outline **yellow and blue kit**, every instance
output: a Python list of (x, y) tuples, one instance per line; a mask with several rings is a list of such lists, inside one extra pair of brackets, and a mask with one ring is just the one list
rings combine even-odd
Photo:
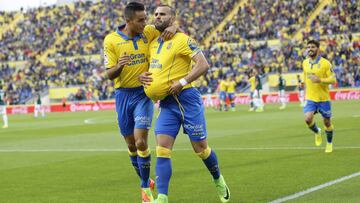
[(255, 89), (255, 76), (253, 76), (248, 79), (248, 80), (250, 84), (250, 99), (254, 98), (253, 97), (253, 96)]
[(229, 97), (230, 101), (233, 101), (235, 98), (235, 92), (236, 82), (232, 80), (231, 81), (227, 81), (227, 87), (226, 91)]
[[(303, 72), (305, 81), (306, 93), (306, 104), (303, 110), (304, 113), (312, 111), (321, 113), (323, 117), (327, 118), (331, 118), (331, 109), (329, 88), (329, 84), (332, 84), (336, 82), (335, 74), (332, 69), (332, 66), (330, 62), (324, 58), (319, 56), (316, 60), (312, 62), (309, 57), (303, 61)], [(313, 83), (309, 77), (309, 75), (314, 75), (319, 77), (321, 81), (320, 83)]]
[(179, 95), (175, 96), (168, 93), (173, 82), (181, 79), (188, 75), (192, 69), (191, 62), (193, 57), (201, 51), (193, 39), (183, 33), (176, 33), (174, 37), (167, 41), (163, 41), (158, 38), (150, 44), (150, 66), (149, 70), (152, 74), (153, 81), (150, 86), (145, 88), (145, 93), (153, 100), (160, 100), (160, 106), (161, 110), (155, 126), (155, 134), (165, 134), (176, 137), (181, 125), (183, 125), (184, 133), (189, 135), (190, 139), (194, 141), (202, 140), (206, 138), (206, 126), (204, 114), (204, 108), (200, 93), (189, 84), (185, 86)]
[(118, 59), (124, 55), (129, 55), (131, 60), (123, 69), (119, 76), (114, 79), (116, 109), (118, 116), (118, 124), (122, 135), (124, 136), (133, 135), (134, 128), (145, 129), (149, 129), (151, 126), (153, 111), (153, 104), (149, 98), (145, 94), (142, 85), (138, 79), (139, 75), (148, 70), (149, 65), (148, 61), (149, 49), (149, 45), (152, 40), (160, 34), (153, 26), (146, 26), (143, 33), (131, 38), (121, 31), (126, 25), (122, 25), (114, 32), (107, 35), (104, 40), (104, 64), (107, 69), (114, 67), (118, 63)]
[[(170, 88), (173, 82), (173, 81), (177, 81), (186, 76), (190, 72), (192, 68), (191, 63), (192, 57), (201, 51), (197, 46), (193, 39), (186, 35), (182, 33), (177, 33), (172, 39), (164, 42), (159, 38), (153, 41), (150, 45), (150, 63), (149, 70), (152, 74), (153, 81), (150, 86), (146, 87), (145, 92), (149, 98), (155, 101), (157, 100), (161, 100), (168, 96)], [(189, 84), (182, 89), (187, 89), (193, 86)]]
[(225, 80), (221, 80), (219, 86), (219, 98), (220, 100), (225, 102), (226, 100), (226, 95), (227, 97), (226, 93), (228, 84)]

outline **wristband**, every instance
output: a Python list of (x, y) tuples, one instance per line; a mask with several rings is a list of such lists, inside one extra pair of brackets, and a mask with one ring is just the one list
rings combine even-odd
[(179, 83), (183, 86), (187, 85), (188, 83), (185, 78), (183, 78), (179, 80)]

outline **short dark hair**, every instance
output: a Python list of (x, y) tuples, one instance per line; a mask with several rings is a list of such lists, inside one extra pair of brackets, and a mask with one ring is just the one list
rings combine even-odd
[(127, 4), (125, 8), (124, 15), (126, 19), (132, 19), (134, 16), (135, 12), (140, 11), (144, 11), (145, 9), (145, 8), (144, 4), (137, 2), (131, 2)]
[(309, 44), (314, 44), (318, 49), (320, 47), (320, 43), (318, 41), (314, 40), (310, 40), (306, 43)]
[(172, 16), (176, 16), (176, 12), (175, 8), (174, 8), (167, 4), (161, 4), (157, 7), (166, 7), (170, 8), (170, 11)]

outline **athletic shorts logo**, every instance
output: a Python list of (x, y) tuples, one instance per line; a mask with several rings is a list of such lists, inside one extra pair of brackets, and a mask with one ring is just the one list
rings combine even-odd
[(135, 118), (135, 122), (138, 122), (143, 125), (149, 125), (151, 122), (151, 118), (146, 116), (138, 116), (136, 117)]

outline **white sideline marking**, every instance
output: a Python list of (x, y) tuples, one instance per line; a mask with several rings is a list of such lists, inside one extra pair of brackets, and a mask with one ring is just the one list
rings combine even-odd
[(94, 122), (95, 124), (94, 119), (85, 119), (84, 122), (86, 124), (94, 124)]
[(360, 117), (360, 115), (353, 115), (352, 117), (356, 118)]
[[(104, 148), (90, 148), (78, 149), (75, 148), (71, 149), (0, 149), (0, 153), (3, 152), (121, 152), (128, 151), (128, 149)], [(215, 150), (228, 151), (252, 151), (271, 150), (322, 150), (325, 148), (313, 147), (247, 147), (241, 147), (235, 148), (215, 148)], [(338, 146), (337, 145), (336, 150), (341, 149), (360, 149), (360, 146)], [(191, 151), (194, 149), (188, 148), (178, 148), (173, 150), (174, 151)]]
[(341, 177), (341, 178), (325, 183), (308, 189), (288, 196), (271, 201), (270, 203), (281, 203), (286, 201), (295, 199), (305, 195), (330, 186), (344, 181), (355, 177), (360, 176), (360, 170), (359, 172), (351, 174), (351, 175)]

